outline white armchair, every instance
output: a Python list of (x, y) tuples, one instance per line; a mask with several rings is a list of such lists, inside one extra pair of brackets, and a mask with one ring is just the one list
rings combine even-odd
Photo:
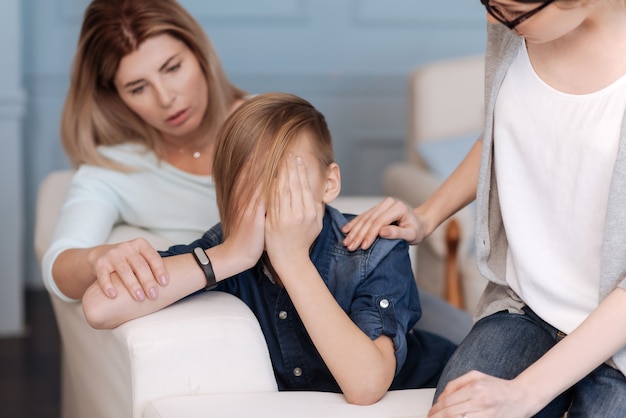
[[(408, 81), (406, 161), (393, 164), (386, 169), (383, 182), (385, 194), (401, 199), (412, 207), (420, 205), (438, 188), (442, 181), (462, 159), (482, 131), (484, 104), (483, 92), (484, 61), (483, 56), (470, 56), (422, 64), (411, 73)], [(474, 226), (473, 210), (470, 205), (446, 221), (416, 249), (414, 269), (418, 286), (470, 312), (475, 308), (486, 282), (478, 272), (473, 252)]]
[[(233, 296), (220, 292), (210, 292), (183, 300), (154, 314), (130, 321), (113, 330), (98, 331), (88, 327), (80, 303), (67, 303), (51, 295), (52, 302), (61, 338), (62, 418), (137, 418), (194, 417), (215, 416), (248, 417), (254, 416), (297, 417), (384, 417), (403, 416), (426, 417), (435, 390), (425, 389), (389, 392), (378, 404), (365, 407), (347, 404), (341, 394), (310, 392), (278, 392), (263, 334), (255, 317), (245, 304)], [(35, 234), (35, 250), (40, 261), (51, 240), (53, 229), (65, 197), (72, 171), (51, 173), (41, 184), (38, 199)], [(122, 226), (115, 229), (111, 237), (111, 242), (143, 236), (159, 249), (171, 245), (161, 238), (128, 226)], [(341, 198), (336, 203), (338, 208), (351, 211), (363, 211), (381, 199), (377, 198)]]
[[(96, 331), (86, 323), (80, 303), (67, 303), (51, 294), (51, 298), (61, 337), (62, 376), (61, 399), (62, 418), (92, 417), (141, 417), (144, 406), (151, 400), (163, 397), (210, 393), (273, 392), (277, 390), (264, 338), (254, 315), (239, 299), (224, 293), (212, 292), (182, 301), (160, 312), (131, 321), (113, 330)], [(65, 196), (72, 171), (53, 172), (40, 186), (36, 219), (35, 250), (40, 261), (51, 239), (53, 229)], [(111, 242), (143, 236), (159, 249), (171, 245), (162, 238), (128, 226), (115, 228)]]

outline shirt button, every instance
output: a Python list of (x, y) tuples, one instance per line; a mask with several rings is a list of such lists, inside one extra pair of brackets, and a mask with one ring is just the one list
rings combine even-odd
[(296, 367), (295, 369), (294, 367), (293, 374), (294, 376), (299, 377), (302, 375), (302, 369), (298, 367)]
[(382, 299), (381, 301), (380, 299), (379, 306), (384, 309), (385, 309), (389, 307), (389, 301), (386, 299)]
[(279, 315), (279, 319), (284, 320), (288, 317), (286, 316), (288, 316), (286, 311), (280, 311), (278, 317)]

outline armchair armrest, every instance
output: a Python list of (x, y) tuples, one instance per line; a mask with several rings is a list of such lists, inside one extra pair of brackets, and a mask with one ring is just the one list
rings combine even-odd
[(158, 312), (129, 322), (113, 330), (94, 330), (85, 322), (80, 303), (66, 303), (52, 296), (56, 315), (63, 318), (59, 323), (64, 341), (62, 354), (65, 360), (63, 387), (63, 417), (141, 417), (146, 403), (157, 398), (201, 394), (256, 392), (273, 392), (277, 388), (264, 338), (256, 319), (246, 305), (234, 296), (220, 292), (209, 292), (186, 299)]
[(207, 292), (182, 301), (154, 314), (129, 322), (111, 331), (120, 349), (127, 349), (131, 365), (130, 378), (134, 395), (133, 416), (140, 416), (146, 403), (150, 400), (168, 396), (199, 394), (256, 392), (267, 392), (278, 391), (264, 337), (256, 318), (245, 304), (234, 296), (221, 292)]
[[(156, 398), (199, 394), (278, 391), (264, 337), (255, 316), (243, 302), (234, 296), (220, 292), (209, 292), (180, 301), (158, 312), (129, 322), (113, 330), (95, 330), (86, 323), (81, 304), (64, 302), (54, 295), (50, 295), (61, 337), (62, 375), (62, 391), (61, 410), (63, 418), (81, 418), (140, 417), (146, 404)], [(35, 249), (39, 261), (47, 249), (73, 174), (71, 169), (52, 173), (41, 183), (38, 200), (35, 233)], [(143, 236), (157, 248), (167, 248), (171, 243), (159, 236), (128, 225), (119, 225), (112, 232), (108, 242), (116, 242)]]

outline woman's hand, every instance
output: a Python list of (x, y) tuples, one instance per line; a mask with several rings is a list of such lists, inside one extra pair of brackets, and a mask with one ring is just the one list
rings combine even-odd
[(308, 259), (310, 247), (321, 231), (324, 211), (322, 202), (314, 198), (303, 161), (300, 157), (296, 157), (290, 154), (287, 158), (286, 166), (281, 169), (272, 207), (268, 208), (265, 230), (265, 239), (266, 251), (274, 267), (285, 262), (295, 262), (304, 258)]
[(529, 411), (531, 401), (524, 391), (517, 387), (515, 380), (506, 380), (493, 377), (477, 371), (472, 371), (448, 383), (448, 384), (429, 412), (429, 418), (458, 417), (497, 417), (518, 418), (529, 417), (539, 411)]
[(143, 301), (147, 297), (151, 299), (158, 299), (158, 285), (165, 286), (169, 282), (168, 274), (162, 259), (156, 250), (144, 238), (139, 238), (117, 244), (96, 247), (98, 253), (93, 255), (95, 259), (93, 263), (96, 280), (103, 292), (110, 298), (115, 298), (119, 290), (114, 287), (111, 281), (111, 273), (117, 273), (131, 296), (138, 301)]
[(404, 202), (388, 197), (377, 205), (356, 217), (343, 227), (342, 231), (347, 234), (343, 243), (349, 250), (353, 251), (360, 247), (366, 249), (370, 247), (378, 236), (389, 239), (402, 239), (413, 245), (419, 243), (428, 235), (424, 220), (413, 211)]

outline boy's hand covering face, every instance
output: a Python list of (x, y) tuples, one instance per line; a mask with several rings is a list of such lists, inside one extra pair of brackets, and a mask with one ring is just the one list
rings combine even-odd
[(265, 233), (265, 203), (260, 190), (257, 190), (250, 201), (246, 205), (243, 212), (234, 226), (224, 244), (226, 246), (232, 245), (233, 253), (238, 254), (238, 257), (244, 258), (251, 267), (260, 259), (264, 249)]
[(310, 247), (321, 231), (324, 209), (322, 201), (316, 199), (312, 190), (304, 163), (302, 159), (291, 154), (287, 156), (285, 164), (280, 171), (274, 196), (274, 202), (267, 209), (265, 228), (265, 243), (267, 253), (274, 267), (278, 267), (281, 263), (296, 262), (304, 257), (308, 259)]

